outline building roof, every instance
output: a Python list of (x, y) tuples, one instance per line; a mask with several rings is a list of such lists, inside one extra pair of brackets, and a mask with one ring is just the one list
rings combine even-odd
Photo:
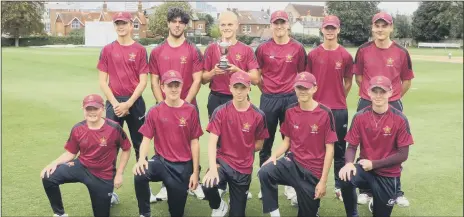
[(310, 16), (321, 17), (325, 16), (324, 15), (324, 6), (309, 5), (301, 4), (292, 4), (294, 8), (299, 14), (301, 16), (307, 16), (309, 11)]
[(297, 21), (300, 22), (303, 26), (305, 28), (320, 28), (322, 26), (322, 22), (320, 21)]
[(58, 12), (57, 15), (56, 20), (60, 20), (65, 25), (69, 25), (71, 24), (73, 20), (77, 19), (84, 26), (86, 21), (99, 21), (100, 19), (101, 13), (99, 12), (85, 12), (71, 11), (69, 12)]
[(237, 14), (238, 18), (240, 24), (252, 24), (269, 25), (270, 23), (270, 15), (265, 11), (242, 11), (236, 10), (235, 13)]

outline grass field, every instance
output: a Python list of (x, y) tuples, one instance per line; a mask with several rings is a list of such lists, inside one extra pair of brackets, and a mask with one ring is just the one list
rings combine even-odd
[[(90, 93), (101, 93), (98, 87), (96, 66), (99, 50), (87, 48), (63, 49), (3, 48), (2, 55), (2, 177), (2, 216), (49, 216), (53, 215), (38, 173), (51, 161), (57, 157), (64, 151), (63, 146), (73, 125), (82, 120), (81, 101), (84, 96)], [(463, 179), (463, 122), (463, 68), (463, 64), (420, 61), (414, 61), (413, 66), (416, 77), (413, 81), (412, 88), (404, 99), (405, 113), (409, 119), (415, 143), (412, 147), (408, 161), (404, 165), (402, 180), (403, 188), (412, 205), (407, 208), (394, 207), (393, 216), (463, 216)], [(71, 216), (92, 216), (89, 193), (83, 184), (66, 184), (61, 187), (66, 212)], [(125, 173), (123, 187), (117, 191), (122, 203), (112, 208), (112, 216), (138, 216), (137, 206), (131, 170), (135, 162), (133, 152)], [(333, 191), (332, 169), (327, 196), (323, 198), (320, 212), (320, 216), (344, 216), (343, 204), (335, 199)], [(207, 201), (202, 201), (190, 196), (187, 202), (185, 216), (210, 216), (210, 211)], [(254, 173), (251, 188), (254, 197), (247, 203), (247, 216), (263, 216), (261, 201), (256, 198), (259, 188), (259, 181)], [(208, 91), (207, 85), (202, 87), (198, 96), (202, 126), (206, 128), (207, 120), (206, 102)], [(283, 188), (279, 188), (281, 214), (287, 216), (295, 216), (297, 211), (283, 195)], [(169, 216), (167, 202), (152, 204), (152, 216)], [(411, 49), (410, 53), (414, 55), (446, 55), (447, 51), (438, 49)], [(358, 98), (357, 87), (353, 87), (348, 99), (350, 120), (353, 115)], [(201, 166), (207, 167), (207, 146), (208, 133), (201, 137)], [(148, 107), (155, 103), (148, 86), (143, 95)], [(255, 87), (250, 97), (254, 103), (259, 104), (259, 93)], [(361, 216), (371, 216), (366, 206), (359, 206)], [(454, 57), (458, 56), (462, 59), (462, 50), (454, 50)], [(152, 183), (152, 188), (156, 193), (159, 188), (159, 183)], [(279, 146), (281, 141), (277, 135), (274, 147)]]

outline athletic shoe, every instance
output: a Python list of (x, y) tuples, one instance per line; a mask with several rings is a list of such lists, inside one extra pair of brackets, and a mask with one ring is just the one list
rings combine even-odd
[(296, 197), (296, 193), (293, 187), (289, 186), (285, 186), (284, 195), (287, 196), (287, 199), (290, 200), (294, 197)]
[(407, 207), (411, 204), (410, 203), (406, 197), (404, 196), (399, 196), (398, 198), (397, 196), (396, 203), (397, 205), (401, 207)]
[(369, 210), (372, 214), (373, 212), (373, 200), (370, 200), (369, 205)]
[(362, 193), (358, 195), (358, 199), (357, 203), (361, 205), (364, 205), (369, 203), (370, 201), (371, 199), (372, 201), (372, 196), (371, 198), (368, 194)]
[(59, 214), (54, 214), (53, 217), (68, 217), (68, 214), (58, 215)]
[(219, 208), (217, 209), (213, 209), (212, 212), (211, 216), (214, 217), (222, 217), (226, 215), (228, 211), (228, 206), (226, 202), (221, 199), (221, 203)]
[(201, 200), (205, 198), (205, 196), (201, 186), (199, 184), (196, 189), (192, 191), (193, 190), (189, 190), (188, 193), (193, 196), (195, 196), (199, 199)]
[(248, 191), (247, 196), (247, 200), (253, 199), (252, 198), (252, 193)]
[(168, 200), (168, 198), (167, 191), (165, 186), (162, 186), (162, 187), (157, 195), (155, 196), (156, 200), (159, 200), (164, 201)]
[(291, 200), (291, 205), (295, 207), (298, 207), (298, 201), (297, 196), (295, 196), (292, 198), (291, 198), (290, 202)]
[(335, 192), (336, 198), (343, 202), (343, 198), (341, 193), (341, 189), (335, 188)]
[(262, 199), (262, 192), (260, 191), (258, 195), (258, 198), (261, 199)]
[(111, 202), (111, 206), (116, 205), (114, 204), (118, 204), (120, 203), (118, 195), (114, 192), (110, 193), (112, 194)]
[(157, 198), (156, 197), (152, 192), (151, 187), (150, 189), (150, 203), (156, 203), (157, 202)]

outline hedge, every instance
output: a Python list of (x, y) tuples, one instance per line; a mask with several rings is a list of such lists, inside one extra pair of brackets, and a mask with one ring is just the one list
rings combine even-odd
[[(19, 38), (19, 46), (34, 46), (55, 45), (65, 45), (69, 44), (80, 45), (84, 44), (84, 38), (82, 37), (69, 36), (65, 37), (47, 36), (41, 36), (37, 37)], [(1, 45), (2, 47), (7, 46), (14, 46), (15, 44), (15, 39), (13, 38), (3, 38), (2, 36)]]

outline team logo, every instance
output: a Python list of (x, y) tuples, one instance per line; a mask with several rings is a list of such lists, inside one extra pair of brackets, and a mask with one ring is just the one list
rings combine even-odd
[(182, 127), (186, 126), (186, 119), (183, 117), (182, 116), (179, 120), (180, 124), (178, 125)]
[(300, 81), (305, 80), (306, 80), (306, 75), (304, 74), (299, 74), (299, 79)]
[(107, 146), (107, 139), (105, 137), (101, 137), (103, 138), (100, 138), (100, 144), (98, 145), (103, 146)]
[(387, 124), (387, 126), (383, 128), (384, 134), (384, 136), (388, 136), (391, 135), (391, 129)]
[(250, 127), (251, 125), (247, 122), (244, 124), (243, 125), (242, 131), (245, 132), (249, 132), (250, 131)]
[(237, 54), (236, 53), (235, 58), (237, 61), (241, 61), (242, 59), (242, 58), (241, 54)]
[(242, 75), (240, 75), (236, 77), (238, 78), (236, 79), (244, 80), (244, 77)]
[(342, 62), (341, 61), (337, 61), (335, 64), (335, 69), (341, 69), (342, 67)]
[(391, 57), (387, 59), (387, 63), (386, 66), (391, 67), (392, 67), (394, 62), (393, 57), (392, 59)]
[(169, 75), (172, 77), (175, 77), (176, 76), (174, 72), (171, 71)]
[(122, 16), (122, 12), (119, 12), (117, 16)]
[(91, 94), (88, 98), (88, 101), (90, 101), (94, 100), (94, 98)]
[(299, 129), (299, 126), (297, 125), (293, 125), (294, 129)]
[(68, 167), (74, 166), (76, 164), (73, 162), (69, 162), (65, 164), (69, 166)]
[(383, 79), (382, 77), (378, 77), (376, 82), (379, 84), (382, 83)]
[(129, 61), (135, 61), (136, 54), (134, 54), (133, 52), (129, 54)]
[(289, 54), (286, 56), (286, 62), (292, 62), (293, 56)]
[(313, 134), (317, 134), (318, 132), (318, 125), (314, 124), (311, 126), (311, 133)]
[(187, 63), (187, 57), (185, 56), (181, 56), (180, 59), (181, 60), (180, 63), (183, 64)]

